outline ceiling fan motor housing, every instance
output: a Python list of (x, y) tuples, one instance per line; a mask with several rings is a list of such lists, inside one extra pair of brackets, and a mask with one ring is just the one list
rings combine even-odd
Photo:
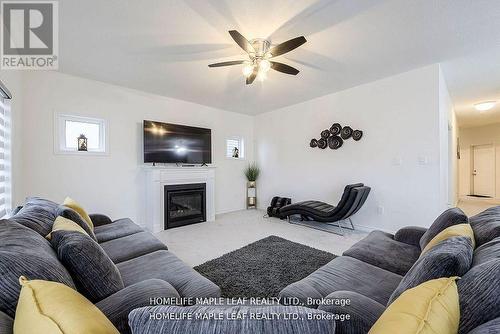
[(259, 38), (255, 39), (253, 39), (249, 41), (252, 46), (254, 50), (254, 52), (250, 52), (249, 54), (251, 58), (260, 59), (261, 59), (265, 58), (270, 48), (271, 44), (268, 40)]

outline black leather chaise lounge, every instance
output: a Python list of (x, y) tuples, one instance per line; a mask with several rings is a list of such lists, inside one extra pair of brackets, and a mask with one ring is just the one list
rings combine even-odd
[[(343, 234), (324, 228), (320, 225), (303, 224), (302, 221), (311, 221), (323, 223), (330, 225), (336, 223), (340, 231), (342, 230), (341, 221), (348, 221), (351, 226), (347, 229), (355, 229), (350, 218), (352, 216), (359, 211), (365, 202), (372, 188), (365, 186), (361, 183), (348, 185), (345, 187), (344, 192), (337, 206), (333, 206), (324, 202), (311, 200), (294, 203), (281, 208), (280, 212), (281, 218), (288, 218), (289, 222), (323, 230), (332, 233)], [(300, 215), (301, 219), (299, 222), (290, 218), (295, 215)]]

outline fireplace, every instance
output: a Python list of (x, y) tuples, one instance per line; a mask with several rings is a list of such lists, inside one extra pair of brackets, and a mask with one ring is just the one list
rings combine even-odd
[(193, 183), (195, 184), (165, 185), (164, 188), (164, 229), (172, 228), (206, 221), (206, 183)]

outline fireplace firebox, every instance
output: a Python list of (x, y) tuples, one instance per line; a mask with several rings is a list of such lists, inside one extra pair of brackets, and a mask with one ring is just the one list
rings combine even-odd
[(196, 183), (194, 184), (166, 185), (164, 187), (164, 228), (167, 229), (206, 221), (206, 183)]

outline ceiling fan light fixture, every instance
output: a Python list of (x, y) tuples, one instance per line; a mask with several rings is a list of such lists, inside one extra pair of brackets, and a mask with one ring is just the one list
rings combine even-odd
[(496, 102), (497, 101), (486, 101), (484, 102), (478, 103), (474, 105), (474, 108), (479, 111), (481, 112), (490, 110), (491, 109), (495, 106)]
[(259, 66), (259, 71), (266, 72), (270, 70), (271, 66), (270, 60), (264, 59), (260, 61)]
[(265, 81), (267, 78), (267, 72), (265, 71), (259, 71), (257, 75), (256, 79), (261, 82)]
[(246, 77), (250, 76), (253, 72), (253, 65), (251, 64), (247, 64), (242, 68), (242, 72), (245, 77)]

